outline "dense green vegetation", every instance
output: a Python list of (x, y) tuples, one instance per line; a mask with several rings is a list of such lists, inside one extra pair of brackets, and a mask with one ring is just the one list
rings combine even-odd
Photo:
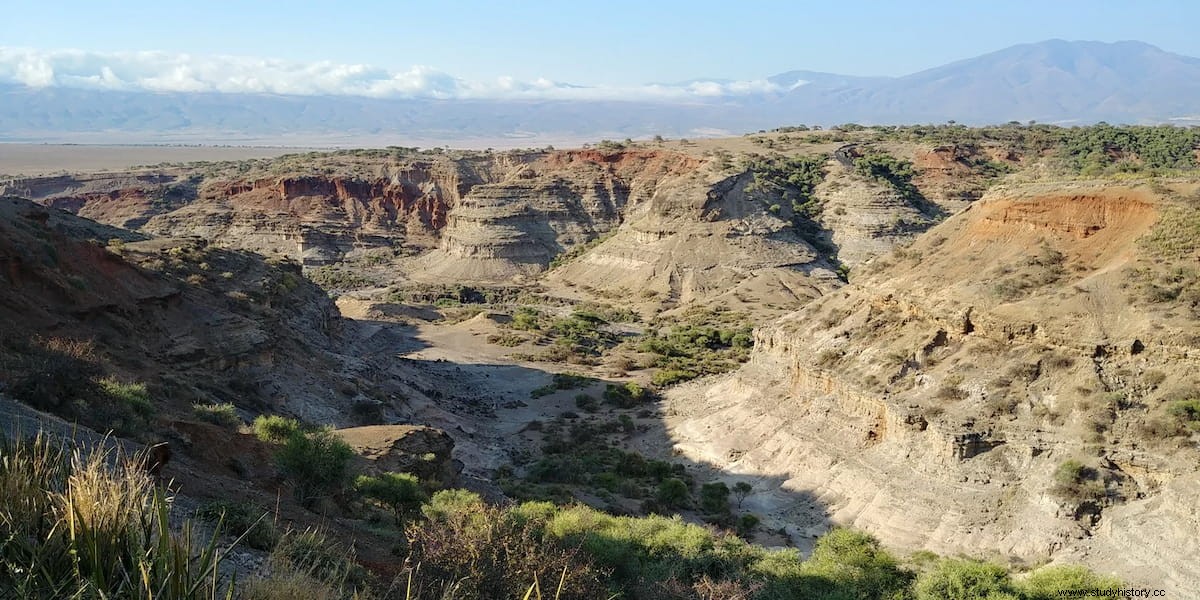
[[(819, 539), (810, 559), (804, 561), (795, 550), (767, 550), (732, 536), (666, 516), (633, 517), (615, 516), (581, 506), (558, 506), (542, 502), (529, 502), (504, 509), (486, 506), (477, 496), (457, 490), (436, 493), (424, 510), (427, 520), (409, 528), (413, 558), (421, 560), (435, 577), (462, 580), (465, 597), (516, 597), (528, 589), (528, 581), (563, 582), (558, 588), (559, 598), (689, 599), (694, 598), (800, 599), (1037, 600), (1055, 597), (1061, 590), (1087, 588), (1110, 589), (1121, 584), (1076, 567), (1044, 567), (1020, 581), (999, 565), (966, 560), (933, 560), (916, 568), (906, 566), (866, 533), (837, 528)], [(451, 551), (469, 547), (470, 552)]]
[(401, 523), (405, 516), (416, 512), (427, 497), (418, 477), (408, 473), (399, 473), (389, 472), (374, 476), (361, 475), (355, 479), (354, 489), (364, 497), (382, 504), (393, 512), (397, 522)]
[(725, 311), (692, 311), (685, 315), (681, 322), (669, 325), (665, 330), (649, 330), (637, 345), (637, 350), (655, 355), (650, 365), (659, 369), (654, 375), (652, 381), (657, 386), (665, 386), (702, 376), (730, 371), (746, 360), (753, 345), (752, 327), (744, 321), (744, 315)]
[(515, 355), (513, 357), (582, 364), (596, 364), (598, 357), (618, 344), (620, 340), (608, 327), (611, 318), (629, 318), (623, 314), (602, 314), (597, 311), (577, 309), (564, 317), (553, 317), (535, 309), (522, 307), (515, 310), (509, 327), (517, 330), (533, 332), (539, 342), (549, 342), (548, 347), (534, 355)]
[[(574, 500), (573, 490), (596, 494), (605, 499), (614, 500), (618, 497), (641, 501), (643, 512), (656, 512), (663, 508), (655, 503), (655, 491), (665, 480), (676, 479), (686, 483), (685, 495), (690, 498), (691, 477), (681, 465), (645, 458), (641, 454), (620, 449), (619, 437), (629, 433), (629, 428), (619, 418), (598, 422), (560, 418), (543, 425), (542, 457), (529, 465), (523, 481), (516, 478), (508, 468), (500, 473), (501, 484), (507, 494), (519, 499), (553, 500), (559, 502), (570, 502)], [(672, 505), (667, 508), (678, 508), (683, 505)]]
[[(1194, 170), (1200, 167), (1195, 151), (1200, 145), (1200, 128), (1192, 127), (1124, 125), (1116, 126), (1105, 123), (1078, 127), (1063, 127), (1043, 124), (1011, 122), (1002, 126), (972, 127), (955, 124), (932, 125), (882, 126), (866, 127), (852, 124), (834, 127), (835, 133), (817, 132), (803, 134), (811, 141), (863, 141), (865, 131), (879, 141), (894, 140), (924, 143), (984, 146), (994, 144), (1011, 149), (1021, 156), (1034, 157), (1046, 156), (1065, 171), (1090, 176), (1130, 173), (1162, 173), (1180, 170)], [(798, 128), (781, 128), (777, 131), (798, 134)]]
[(309, 506), (321, 499), (327, 499), (340, 492), (349, 481), (349, 463), (354, 451), (329, 428), (308, 427), (296, 420), (276, 415), (259, 415), (253, 423), (252, 428), (258, 440), (276, 445), (275, 460), (281, 474), (291, 482), (296, 499), (302, 504)]
[(805, 219), (815, 219), (820, 215), (822, 207), (814, 194), (816, 186), (824, 179), (825, 173), (824, 165), (828, 157), (824, 155), (814, 155), (792, 156), (774, 155), (767, 157), (756, 156), (749, 158), (744, 167), (755, 178), (747, 192), (768, 192), (778, 196), (790, 205), (794, 214)]

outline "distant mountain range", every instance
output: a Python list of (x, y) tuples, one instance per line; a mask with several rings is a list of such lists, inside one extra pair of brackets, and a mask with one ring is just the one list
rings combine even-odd
[(495, 145), (532, 145), (549, 140), (589, 140), (660, 135), (674, 137), (737, 133), (803, 123), (828, 125), (838, 123), (889, 124), (957, 121), (968, 124), (1000, 123), (1014, 120), (1069, 124), (1096, 123), (1200, 123), (1200, 59), (1174, 54), (1141, 42), (1100, 43), (1054, 40), (1017, 46), (900, 77), (858, 77), (796, 70), (770, 77), (762, 90), (728, 94), (729, 83), (718, 80), (695, 81), (677, 85), (713, 85), (714, 93), (639, 99), (375, 98), (347, 95), (304, 95), (122, 90), (59, 86), (32, 87), (15, 83), (0, 83), (0, 141), (240, 142), (301, 143), (366, 140), (377, 143), (495, 141)]

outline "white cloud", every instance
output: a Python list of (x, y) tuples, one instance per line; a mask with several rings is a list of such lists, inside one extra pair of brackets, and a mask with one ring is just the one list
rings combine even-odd
[(528, 82), (505, 76), (489, 81), (468, 81), (427, 66), (414, 66), (404, 71), (392, 71), (364, 64), (341, 64), (330, 62), (301, 63), (259, 58), (223, 56), (199, 56), (148, 51), (103, 53), (74, 50), (40, 50), (0, 47), (0, 82), (36, 87), (65, 87), (110, 90), (172, 92), (263, 93), (294, 95), (336, 95), (384, 98), (491, 99), (624, 100), (682, 100), (778, 93), (786, 90), (765, 80), (725, 82), (699, 81), (681, 85), (603, 86), (577, 86), (541, 78)]

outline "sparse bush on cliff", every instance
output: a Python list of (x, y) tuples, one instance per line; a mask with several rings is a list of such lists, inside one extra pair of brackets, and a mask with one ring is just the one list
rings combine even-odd
[(221, 404), (193, 404), (193, 412), (197, 418), (224, 428), (235, 430), (242, 425), (242, 419), (238, 416), (235, 405), (228, 403)]
[(1064, 462), (1056, 469), (1054, 476), (1055, 485), (1050, 490), (1064, 499), (1082, 502), (1102, 499), (1106, 494), (1104, 483), (1099, 480), (1099, 474), (1094, 468), (1086, 466), (1077, 460), (1072, 459)]
[(297, 420), (277, 415), (260, 415), (253, 421), (253, 429), (256, 436), (259, 440), (270, 443), (282, 443), (303, 428)]
[(1200, 399), (1194, 398), (1185, 399), (1172, 401), (1167, 408), (1168, 414), (1187, 427), (1193, 430), (1200, 430)]

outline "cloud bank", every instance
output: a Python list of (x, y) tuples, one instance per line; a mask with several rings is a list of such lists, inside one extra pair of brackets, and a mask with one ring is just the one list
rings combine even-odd
[(323, 95), (383, 98), (600, 100), (681, 101), (780, 93), (788, 89), (764, 80), (736, 81), (696, 81), (678, 85), (658, 84), (635, 86), (580, 86), (543, 79), (525, 82), (507, 76), (488, 81), (468, 81), (427, 66), (415, 66), (403, 71), (392, 71), (364, 64), (341, 64), (330, 62), (301, 63), (272, 59), (226, 56), (200, 56), (150, 51), (101, 53), (75, 50), (41, 50), (0, 47), (0, 83), (17, 84), (35, 88), (60, 87), (123, 91), (239, 93), (315, 96)]

